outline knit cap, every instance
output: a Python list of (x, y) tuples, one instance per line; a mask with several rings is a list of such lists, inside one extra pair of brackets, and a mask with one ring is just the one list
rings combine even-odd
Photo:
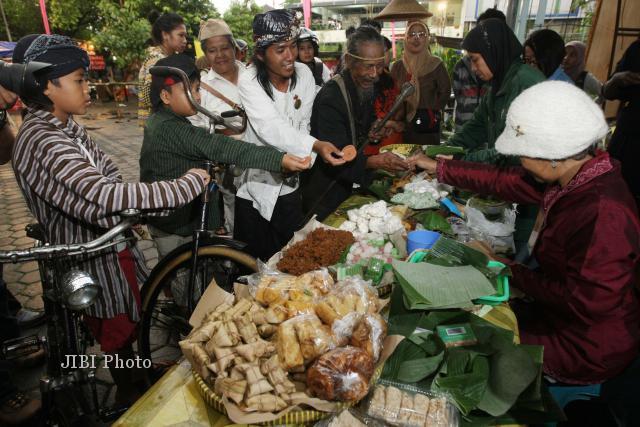
[(584, 151), (604, 137), (609, 130), (602, 110), (591, 98), (575, 85), (559, 81), (545, 81), (526, 89), (512, 102), (507, 114), (505, 129), (496, 142), (495, 148), (500, 154), (552, 160), (566, 159)]

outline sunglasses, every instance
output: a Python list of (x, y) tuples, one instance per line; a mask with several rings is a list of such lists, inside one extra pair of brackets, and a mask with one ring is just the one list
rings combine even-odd
[(408, 34), (408, 38), (411, 39), (422, 39), (426, 38), (429, 34), (426, 32), (422, 31), (420, 32), (411, 32)]

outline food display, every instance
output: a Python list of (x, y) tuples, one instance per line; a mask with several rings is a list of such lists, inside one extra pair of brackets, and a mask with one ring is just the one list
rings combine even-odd
[(428, 209), (438, 207), (438, 201), (443, 198), (448, 196), (451, 190), (450, 186), (438, 182), (437, 179), (429, 179), (425, 172), (412, 176), (409, 181), (404, 183), (402, 188), (403, 192), (394, 195), (391, 200), (394, 203), (403, 204), (413, 209)]
[(372, 258), (376, 258), (381, 260), (386, 263), (390, 264), (397, 255), (397, 251), (391, 242), (386, 242), (383, 240), (357, 240), (350, 248), (346, 258), (346, 264), (356, 264), (361, 263), (366, 264), (367, 261)]
[(365, 351), (356, 347), (348, 346), (335, 349), (321, 356), (310, 368), (307, 372), (307, 383), (309, 390), (313, 395), (325, 400), (357, 401), (366, 396), (369, 389), (369, 381), (373, 374), (374, 368), (373, 358)]
[(359, 208), (350, 210), (347, 213), (349, 219), (340, 225), (340, 230), (353, 232), (356, 237), (363, 237), (370, 233), (374, 233), (381, 236), (388, 235), (404, 230), (404, 226), (401, 217), (395, 214), (387, 205), (385, 201), (381, 200), (376, 202), (365, 205)]
[(202, 323), (179, 344), (193, 368), (216, 393), (243, 413), (266, 412), (275, 413), (310, 401), (313, 397), (334, 402), (351, 402), (359, 400), (367, 394), (376, 364), (380, 357), (387, 329), (386, 322), (378, 313), (383, 306), (375, 290), (362, 278), (350, 278), (335, 284), (325, 269), (296, 276), (264, 273), (254, 279), (248, 297), (239, 298), (233, 305), (222, 303), (205, 315)]
[(288, 274), (298, 275), (337, 263), (340, 259), (343, 253), (355, 240), (353, 234), (348, 231), (342, 230), (333, 230), (321, 228), (317, 228), (309, 233), (305, 239), (294, 244), (284, 251), (282, 258), (277, 264), (278, 270)]
[(397, 386), (387, 385), (383, 383), (375, 386), (366, 411), (368, 416), (382, 421), (390, 425), (404, 427), (454, 427), (458, 425), (458, 417), (455, 409), (444, 396), (428, 395), (418, 391), (411, 386), (402, 384)]

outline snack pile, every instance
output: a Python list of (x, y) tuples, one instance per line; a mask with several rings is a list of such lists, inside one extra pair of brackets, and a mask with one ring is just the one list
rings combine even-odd
[[(348, 220), (342, 223), (339, 228), (346, 231), (353, 232), (355, 236), (361, 240), (364, 238), (370, 239), (381, 238), (385, 235), (389, 235), (405, 229), (401, 217), (388, 208), (387, 203), (383, 200), (367, 204), (356, 209), (352, 209), (347, 212)], [(371, 233), (375, 236), (366, 236)]]
[(277, 264), (278, 270), (288, 274), (298, 275), (337, 263), (340, 259), (343, 253), (355, 240), (353, 234), (347, 231), (339, 230), (331, 230), (322, 228), (318, 228), (314, 230), (303, 240), (294, 244), (283, 252), (282, 258)]

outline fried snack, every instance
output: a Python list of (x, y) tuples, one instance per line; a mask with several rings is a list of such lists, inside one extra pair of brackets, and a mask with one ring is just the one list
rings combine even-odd
[(377, 361), (380, 355), (382, 348), (382, 344), (387, 333), (387, 322), (377, 313), (375, 314), (367, 314), (363, 316), (360, 321), (353, 330), (349, 343), (350, 345), (361, 348), (367, 352), (372, 357), (374, 361)]
[(236, 353), (245, 359), (249, 362), (254, 362), (255, 360), (264, 356), (269, 356), (274, 353), (276, 349), (274, 344), (263, 340), (258, 340), (252, 343), (240, 345), (234, 348)]
[(298, 340), (295, 328), (293, 323), (289, 321), (283, 323), (278, 327), (277, 338), (277, 352), (279, 356), (281, 364), (286, 371), (291, 371), (304, 366), (304, 360)]
[(312, 394), (322, 399), (344, 401), (358, 401), (367, 394), (369, 382), (373, 374), (374, 368), (373, 360), (364, 350), (349, 346), (335, 349), (319, 357), (307, 371), (307, 386)]
[(397, 422), (402, 425), (406, 424), (409, 422), (411, 415), (414, 411), (414, 398), (411, 394), (404, 392), (406, 393), (402, 393), (401, 403), (400, 408), (398, 415)]
[(322, 301), (315, 306), (315, 311), (317, 315), (325, 324), (332, 325), (334, 321), (340, 318), (338, 314), (329, 303), (328, 301)]
[(332, 337), (330, 328), (322, 323), (318, 317), (314, 315), (296, 317), (290, 321), (293, 322), (303, 358), (307, 363), (312, 361), (335, 346), (334, 341)]
[(298, 275), (332, 265), (338, 262), (342, 254), (347, 247), (355, 242), (353, 235), (349, 232), (340, 230), (331, 230), (318, 228), (307, 235), (305, 239), (296, 243), (284, 251), (282, 259), (278, 262), (277, 267), (280, 271), (294, 275)]
[(288, 310), (282, 305), (271, 305), (266, 311), (266, 320), (271, 324), (279, 324), (283, 322), (287, 319), (288, 315)]
[(311, 314), (315, 313), (314, 305), (311, 300), (288, 300), (284, 305), (287, 310), (287, 316), (289, 319), (297, 316), (303, 314)]
[(357, 154), (357, 151), (354, 145), (346, 145), (342, 150), (342, 155), (343, 159), (347, 162), (349, 162), (355, 159)]
[(392, 423), (396, 421), (399, 415), (400, 410), (402, 401), (402, 393), (399, 389), (395, 387), (390, 386), (385, 389), (385, 417), (384, 415), (385, 420)]
[(271, 394), (262, 394), (252, 397), (248, 397), (245, 403), (246, 407), (243, 409), (247, 412), (255, 411), (268, 412), (276, 412), (281, 410), (287, 407), (287, 403), (281, 398), (275, 395)]

